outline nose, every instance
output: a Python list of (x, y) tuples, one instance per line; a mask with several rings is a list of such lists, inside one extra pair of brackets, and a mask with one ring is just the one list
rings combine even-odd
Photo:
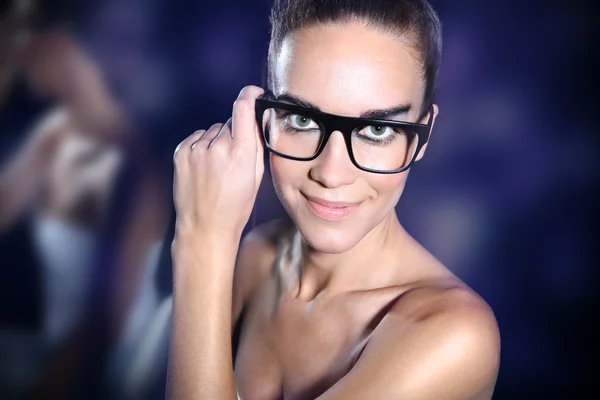
[(323, 150), (314, 162), (310, 170), (310, 177), (315, 181), (321, 183), (324, 187), (331, 188), (352, 184), (356, 179), (357, 168), (353, 165), (348, 153), (343, 135), (338, 131), (334, 131)]

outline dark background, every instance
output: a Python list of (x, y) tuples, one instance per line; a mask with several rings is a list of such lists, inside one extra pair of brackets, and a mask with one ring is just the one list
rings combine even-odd
[[(441, 111), (425, 158), (415, 166), (397, 210), (401, 221), (419, 241), (489, 302), (498, 319), (502, 340), (502, 358), (495, 399), (543, 398), (547, 399), (596, 398), (599, 329), (596, 309), (598, 237), (596, 233), (598, 190), (596, 173), (598, 161), (597, 96), (599, 15), (594, 2), (575, 1), (535, 2), (530, 0), (482, 1), (432, 1), (444, 25), (444, 52), (437, 101)], [(261, 85), (268, 41), (270, 1), (240, 1), (200, 2), (99, 0), (67, 9), (79, 37), (100, 64), (117, 96), (127, 105), (162, 167), (171, 171), (171, 157), (176, 144), (193, 131), (227, 119), (239, 90), (247, 84)], [(2, 325), (34, 330), (39, 316), (39, 295), (35, 280), (35, 258), (25, 234), (24, 223), (0, 241), (0, 313)], [(20, 142), (31, 120), (48, 105), (27, 101), (27, 91), (17, 84), (0, 112), (1, 162)], [(256, 222), (264, 221), (282, 214), (267, 176), (255, 208)], [(157, 280), (166, 289), (170, 284), (168, 271)], [(118, 60), (132, 53), (134, 62), (122, 66)]]

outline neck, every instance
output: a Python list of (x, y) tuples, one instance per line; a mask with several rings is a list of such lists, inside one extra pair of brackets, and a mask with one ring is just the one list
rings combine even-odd
[(396, 213), (392, 211), (389, 216), (380, 223), (353, 247), (344, 253), (336, 254), (322, 253), (310, 248), (305, 249), (298, 297), (305, 300), (310, 300), (322, 294), (332, 295), (339, 293), (372, 289), (383, 287), (390, 281), (395, 269), (392, 261), (398, 253), (398, 249), (407, 242), (408, 235), (398, 220)]

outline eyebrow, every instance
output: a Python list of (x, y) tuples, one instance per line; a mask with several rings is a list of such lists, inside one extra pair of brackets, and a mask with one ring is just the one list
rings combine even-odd
[[(411, 104), (404, 104), (384, 109), (369, 110), (361, 113), (360, 118), (379, 119), (388, 119), (393, 116), (405, 115), (411, 110), (412, 106)], [(317, 106), (297, 96), (288, 93), (284, 93), (277, 97), (277, 100), (286, 101), (317, 112), (322, 112), (322, 110)]]

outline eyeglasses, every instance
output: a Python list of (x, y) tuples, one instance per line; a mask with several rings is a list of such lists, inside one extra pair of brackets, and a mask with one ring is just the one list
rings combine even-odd
[(271, 100), (272, 94), (266, 92), (262, 97), (257, 99), (255, 109), (256, 119), (267, 150), (279, 156), (296, 161), (310, 161), (316, 159), (323, 150), (334, 131), (340, 131), (343, 135), (349, 156), (353, 164), (361, 170), (374, 173), (389, 174), (403, 172), (411, 166), (423, 145), (428, 141), (431, 129), (433, 110), (432, 104), (428, 109), (429, 117), (425, 124), (366, 118), (359, 118), (333, 115), (293, 104)]

